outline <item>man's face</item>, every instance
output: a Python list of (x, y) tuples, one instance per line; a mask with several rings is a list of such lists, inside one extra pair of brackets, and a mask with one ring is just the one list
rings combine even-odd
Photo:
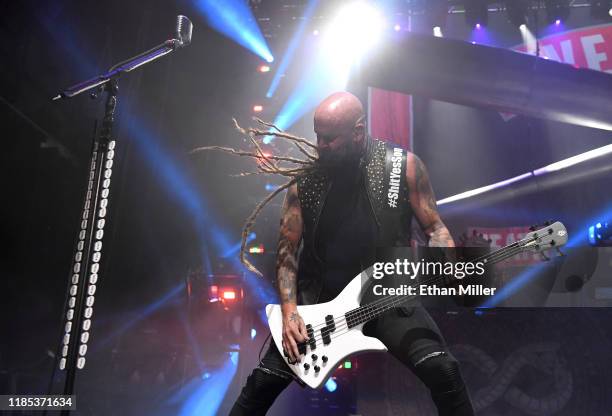
[(360, 142), (359, 129), (357, 126), (339, 126), (315, 121), (314, 127), (317, 138), (317, 144), (320, 163), (324, 165), (335, 165), (355, 159), (359, 157), (359, 146)]

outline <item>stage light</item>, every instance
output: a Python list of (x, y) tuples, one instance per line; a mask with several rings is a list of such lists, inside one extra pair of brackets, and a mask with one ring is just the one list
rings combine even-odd
[(261, 244), (257, 246), (253, 246), (248, 249), (249, 254), (263, 254), (265, 253), (265, 249), (263, 245), (264, 244)]
[(351, 369), (352, 367), (352, 362), (350, 361), (345, 361), (344, 364), (344, 368), (347, 369)]
[(232, 300), (236, 299), (236, 292), (233, 290), (224, 290), (222, 293), (222, 298), (226, 300)]
[(569, 0), (545, 0), (545, 7), (547, 19), (550, 24), (554, 24), (558, 26), (569, 17), (570, 11), (570, 4)]
[(435, 26), (433, 29), (433, 35), (436, 37), (443, 37), (442, 30), (440, 26)]
[(508, 20), (515, 26), (521, 26), (526, 25), (527, 21), (527, 14), (529, 7), (528, 1), (524, 0), (507, 0), (505, 4), (507, 13)]
[(331, 393), (335, 392), (337, 388), (337, 384), (333, 377), (331, 377), (326, 381), (325, 386), (326, 390)]
[[(380, 12), (368, 2), (358, 2), (344, 5), (326, 29), (322, 32), (323, 36), (317, 44), (319, 50), (315, 57), (310, 61), (305, 69), (304, 74), (274, 119), (274, 124), (283, 130), (289, 128), (294, 122), (313, 108), (324, 98), (334, 91), (346, 89), (351, 69), (360, 58), (369, 52), (382, 36), (384, 27), (384, 20)], [(274, 139), (271, 135), (262, 139), (265, 144), (269, 143)]]
[[(320, 0), (309, 0), (308, 4), (303, 13), (303, 16), (296, 30), (292, 36), (290, 41), (271, 82), (266, 95), (267, 98), (271, 98), (275, 93), (282, 78), (285, 74), (302, 39), (306, 29), (310, 24), (311, 18)], [(314, 36), (318, 35), (318, 30), (314, 30), (313, 34)]]
[(341, 65), (352, 64), (354, 60), (373, 46), (379, 41), (382, 34), (383, 26), (383, 19), (380, 13), (377, 9), (365, 2), (356, 2), (345, 6), (340, 10), (327, 29), (324, 46), (328, 53), (329, 57), (333, 59)]
[(265, 189), (267, 192), (271, 192), (277, 189), (278, 189), (279, 185), (268, 183), (265, 184)]
[(563, 169), (595, 158), (603, 156), (607, 154), (612, 153), (612, 144), (610, 144), (567, 158), (562, 160), (548, 165), (539, 169), (533, 171), (534, 175), (538, 176)]
[(250, 332), (250, 337), (252, 341), (255, 337), (256, 337), (257, 333), (256, 329), (254, 328), (252, 328)]
[(533, 55), (537, 54), (537, 40), (533, 33), (529, 29), (524, 23), (519, 28), (527, 53)]
[(258, 72), (265, 73), (270, 72), (270, 68), (271, 69), (269, 65), (260, 65), (258, 69), (260, 71)]
[(488, 9), (486, 0), (467, 0), (465, 6), (465, 19), (467, 25), (474, 28), (479, 29), (487, 25), (488, 19)]
[[(447, 0), (428, 0), (427, 4), (424, 11), (425, 21), (428, 27), (433, 27), (434, 32), (434, 36), (441, 37), (442, 32), (442, 28), (445, 27), (449, 9), (449, 5)], [(436, 34), (439, 30), (440, 35)], [(438, 28), (438, 31), (435, 30)]]
[(198, 0), (195, 5), (205, 16), (209, 25), (216, 30), (257, 55), (266, 61), (270, 63), (274, 61), (272, 54), (252, 12), (247, 3), (241, 0), (226, 0), (222, 1), (212, 0)]
[(399, 24), (395, 24), (394, 26), (394, 30), (396, 31), (400, 31), (401, 30), (401, 26)]
[(319, 30), (315, 29), (315, 31), (314, 29), (312, 33), (313, 35), (314, 36), (318, 36), (319, 34)]
[(263, 111), (263, 106), (261, 105), (254, 105), (253, 108), (253, 112), (254, 112), (258, 113)]
[(612, 0), (591, 0), (591, 17), (598, 19), (604, 20), (608, 20), (612, 15)]
[(608, 221), (603, 221), (589, 227), (588, 231), (589, 237), (588, 239), (591, 246), (602, 247), (608, 247), (612, 246), (612, 227), (610, 227)]

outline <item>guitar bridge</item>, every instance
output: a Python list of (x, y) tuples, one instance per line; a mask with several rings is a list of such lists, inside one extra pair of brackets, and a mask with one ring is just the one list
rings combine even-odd
[(325, 317), (326, 325), (326, 326), (321, 329), (321, 334), (324, 346), (325, 345), (327, 345), (331, 343), (331, 339), (330, 334), (335, 331), (335, 323), (332, 315), (328, 315)]

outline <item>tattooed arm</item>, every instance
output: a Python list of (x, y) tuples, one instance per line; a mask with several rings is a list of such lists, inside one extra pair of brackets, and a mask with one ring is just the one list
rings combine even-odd
[(407, 161), (406, 178), (408, 184), (410, 203), (414, 213), (422, 229), (429, 238), (429, 247), (455, 247), (454, 242), (447, 228), (440, 218), (437, 209), (435, 197), (428, 176), (427, 171), (422, 161), (414, 154), (408, 152)]
[(306, 328), (302, 319), (297, 312), (297, 252), (302, 236), (303, 223), (296, 183), (288, 188), (281, 212), (280, 233), (277, 254), (276, 268), (277, 282), (283, 316), (283, 347), (292, 362), (300, 359), (296, 342), (303, 342), (307, 336)]

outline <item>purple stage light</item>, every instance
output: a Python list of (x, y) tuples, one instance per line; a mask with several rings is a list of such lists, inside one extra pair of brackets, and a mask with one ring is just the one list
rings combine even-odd
[(476, 29), (481, 29), (481, 25), (482, 24), (478, 23), (475, 25)]
[(401, 26), (399, 24), (395, 24), (394, 26), (394, 30), (396, 31), (400, 31), (401, 30)]
[(557, 26), (561, 24), (561, 20), (559, 19), (558, 18), (555, 22), (555, 26), (556, 24)]

